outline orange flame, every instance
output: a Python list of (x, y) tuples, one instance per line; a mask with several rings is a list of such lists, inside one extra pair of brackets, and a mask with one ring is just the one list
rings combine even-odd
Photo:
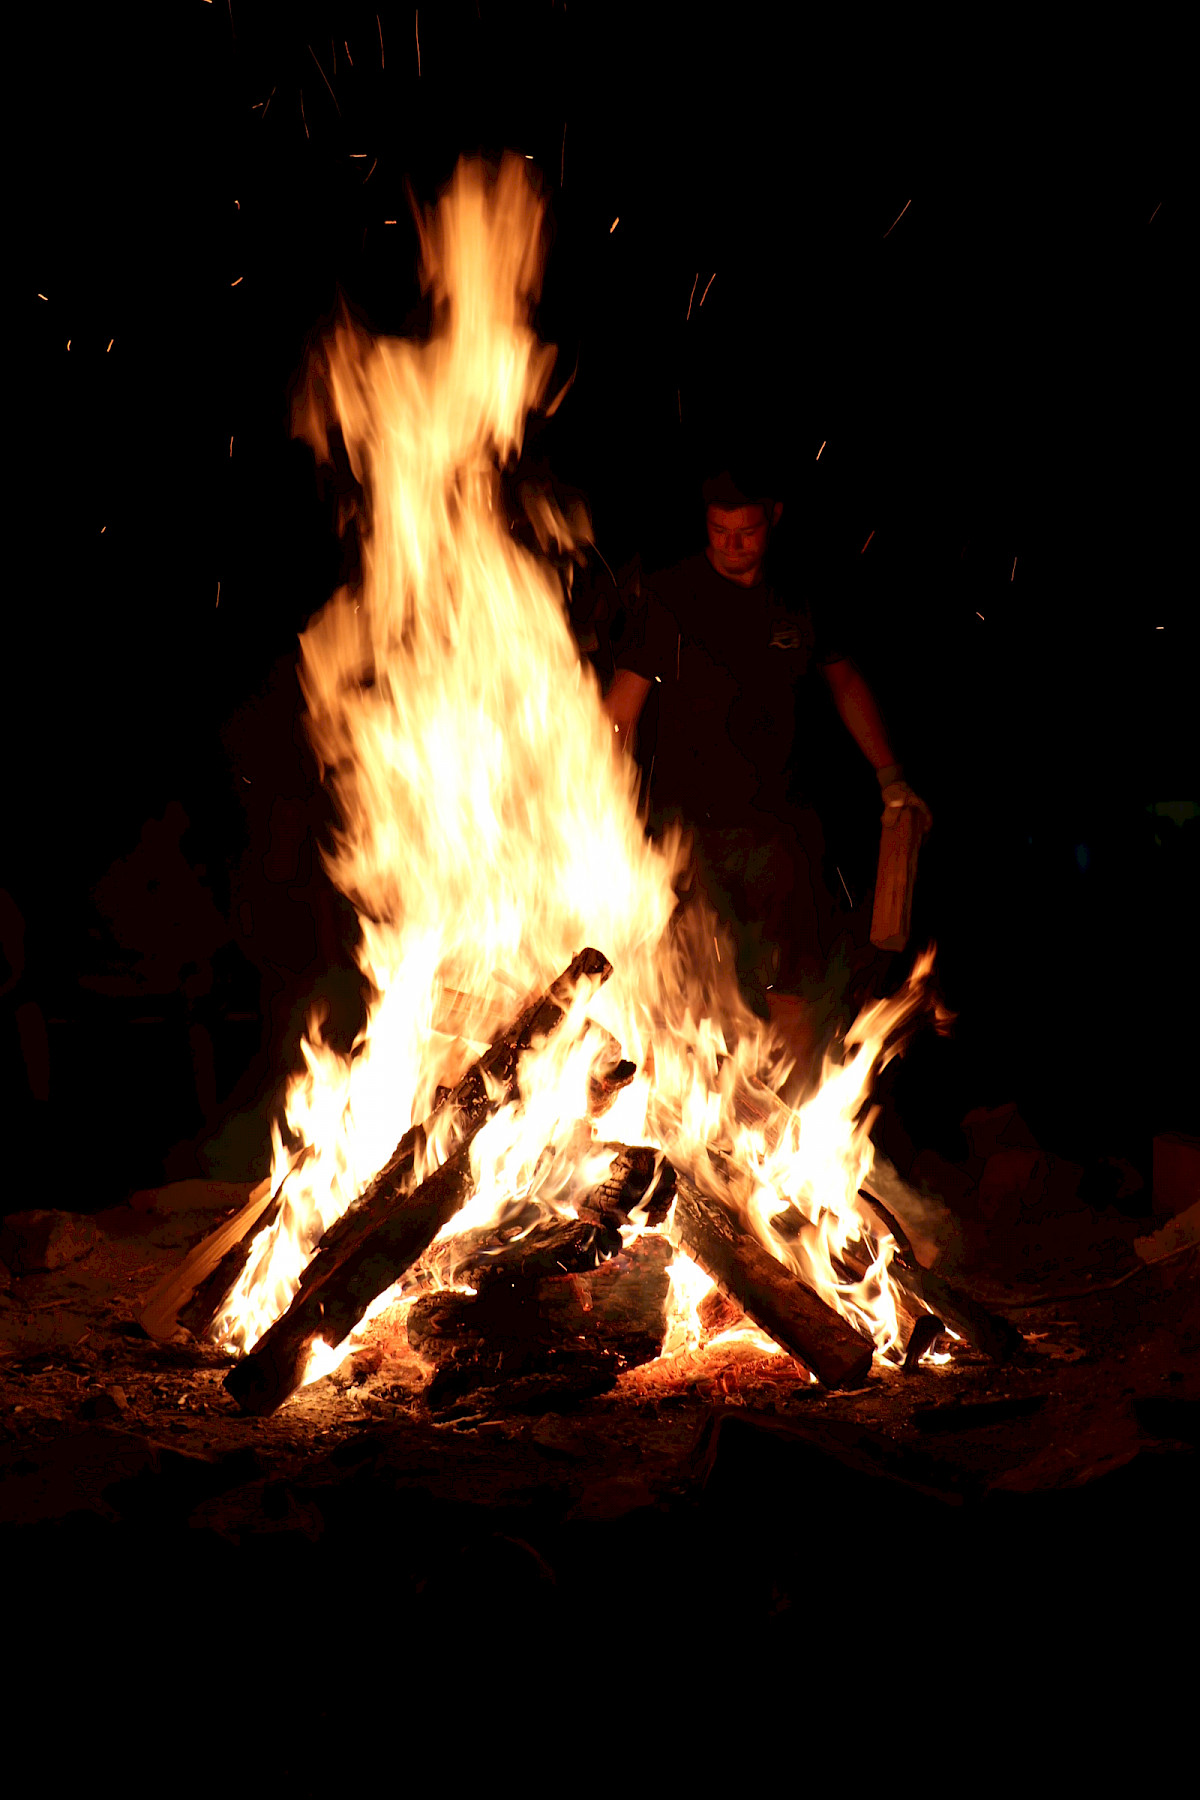
[[(286, 1307), (317, 1241), (385, 1162), (405, 1128), (430, 1112), (434, 1093), (587, 943), (603, 949), (615, 972), (597, 996), (580, 995), (557, 1034), (523, 1059), (517, 1100), (501, 1108), (472, 1143), (473, 1196), (424, 1259), (427, 1277), (453, 1282), (457, 1242), (550, 1211), (566, 1214), (607, 1163), (586, 1122), (588, 1073), (607, 1029), (641, 1071), (603, 1120), (606, 1140), (654, 1144), (701, 1183), (739, 1196), (748, 1227), (886, 1351), (898, 1335), (885, 1239), (868, 1238), (869, 1273), (847, 1282), (831, 1261), (867, 1232), (854, 1201), (873, 1155), (863, 1111), (874, 1070), (923, 1006), (930, 952), (897, 999), (866, 1009), (850, 1035), (854, 1050), (840, 1067), (827, 1058), (819, 1088), (796, 1113), (777, 1103), (766, 1125), (739, 1122), (738, 1096), (748, 1082), (778, 1088), (789, 1072), (779, 1039), (745, 1007), (709, 915), (675, 908), (687, 847), (677, 833), (660, 846), (647, 839), (636, 809), (637, 771), (614, 743), (592, 672), (579, 660), (555, 574), (511, 538), (500, 501), (497, 468), (518, 454), (528, 413), (546, 397), (555, 353), (538, 342), (529, 319), (542, 282), (542, 209), (524, 159), (507, 157), (495, 175), (463, 163), (437, 209), (420, 220), (423, 286), (434, 295), (436, 328), (428, 343), (374, 339), (344, 316), (311, 361), (294, 422), (324, 460), (336, 424), (363, 492), (361, 584), (337, 592), (301, 636), (301, 674), (311, 738), (339, 806), (341, 827), (325, 860), (332, 878), (354, 902), (362, 931), (357, 957), (373, 993), (366, 1026), (348, 1059), (323, 1042), (315, 1020), (286, 1096), (284, 1126), (273, 1126), (273, 1188), (288, 1183), (276, 1222), (261, 1234), (215, 1332), (232, 1351), (247, 1351)], [(709, 1283), (677, 1249), (668, 1350), (696, 1343), (695, 1305)], [(588, 533), (553, 510), (538, 526), (568, 549)], [(329, 1371), (347, 1347), (318, 1345), (307, 1378)], [(452, 1149), (452, 1122), (425, 1154), (431, 1168)], [(780, 1233), (785, 1212), (801, 1227)]]

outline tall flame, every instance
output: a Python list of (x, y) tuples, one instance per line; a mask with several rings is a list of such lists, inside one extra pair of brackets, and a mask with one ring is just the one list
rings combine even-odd
[[(865, 1231), (853, 1199), (870, 1166), (869, 1120), (862, 1117), (874, 1068), (922, 1002), (930, 955), (899, 998), (870, 1009), (854, 1027), (859, 1046), (796, 1114), (776, 1102), (746, 1125), (746, 1084), (767, 1095), (789, 1073), (779, 1042), (745, 1007), (704, 906), (676, 906), (687, 843), (649, 841), (636, 811), (637, 772), (616, 746), (592, 671), (578, 657), (555, 573), (513, 540), (501, 502), (498, 468), (519, 453), (527, 414), (545, 398), (554, 358), (531, 328), (543, 268), (543, 209), (523, 159), (505, 158), (496, 174), (464, 162), (435, 210), (420, 221), (423, 287), (434, 296), (436, 328), (428, 343), (375, 339), (344, 316), (311, 359), (294, 424), (324, 460), (336, 426), (364, 496), (360, 581), (337, 592), (302, 634), (300, 671), (312, 742), (337, 800), (342, 825), (326, 858), (331, 877), (354, 902), (362, 931), (357, 958), (372, 990), (367, 1023), (349, 1059), (324, 1043), (314, 1020), (285, 1103), (286, 1133), (274, 1126), (273, 1188), (287, 1182), (277, 1221), (262, 1234), (216, 1330), (230, 1349), (247, 1350), (286, 1307), (315, 1243), (384, 1163), (409, 1123), (428, 1116), (435, 1092), (587, 943), (604, 949), (615, 974), (595, 998), (580, 996), (559, 1033), (523, 1060), (519, 1100), (499, 1110), (472, 1145), (473, 1198), (430, 1255), (449, 1280), (448, 1243), (538, 1206), (568, 1212), (579, 1187), (603, 1172), (603, 1152), (587, 1143), (587, 1078), (606, 1028), (642, 1071), (605, 1120), (606, 1139), (656, 1144), (698, 1180), (739, 1196), (748, 1225), (886, 1349), (897, 1333), (886, 1269), (890, 1240), (871, 1242), (868, 1275), (848, 1282), (830, 1262)], [(788, 1209), (806, 1221), (799, 1232), (778, 1229)], [(577, 541), (563, 518), (552, 521), (560, 544)], [(324, 1347), (309, 1378), (331, 1366), (333, 1347)], [(427, 1147), (431, 1164), (449, 1153), (446, 1140)]]

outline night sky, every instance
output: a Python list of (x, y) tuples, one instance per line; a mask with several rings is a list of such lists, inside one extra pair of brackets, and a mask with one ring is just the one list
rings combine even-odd
[[(663, 563), (698, 547), (697, 449), (726, 423), (776, 467), (792, 566), (811, 570), (879, 697), (907, 771), (938, 821), (922, 857), (913, 943), (936, 939), (944, 994), (961, 1019), (953, 1042), (916, 1046), (905, 1073), (912, 1130), (938, 1140), (969, 1105), (1017, 1098), (1049, 1149), (1147, 1158), (1154, 1130), (1200, 1130), (1183, 1016), (1192, 978), (1186, 897), (1196, 878), (1193, 615), (1183, 421), (1182, 193), (1170, 75), (1181, 49), (1162, 39), (1031, 46), (979, 23), (971, 40), (881, 39), (864, 19), (797, 32), (791, 10), (731, 9), (700, 29), (692, 12), (608, 6), (282, 7), (190, 0), (153, 18), (117, 8), (43, 17), (10, 69), (30, 125), (16, 154), (15, 321), (8, 351), (21, 575), (9, 589), (9, 887), (26, 918), (28, 973), (51, 1023), (55, 1118), (84, 1131), (68, 1045), (118, 1039), (124, 1023), (80, 999), (79, 974), (113, 961), (93, 900), (98, 882), (175, 801), (188, 816), (182, 852), (227, 918), (254, 821), (226, 730), (338, 580), (338, 547), (308, 451), (288, 438), (288, 395), (309, 338), (343, 294), (380, 333), (419, 323), (416, 244), (405, 182), (429, 204), (463, 152), (530, 154), (547, 181), (553, 236), (539, 328), (577, 380), (536, 449), (589, 499), (605, 559)], [(878, 806), (872, 775), (830, 711), (821, 796), (833, 861), (860, 896), (874, 875)], [(224, 1045), (221, 1090), (260, 1045), (254, 1024)], [(222, 975), (226, 1011), (259, 1006), (258, 976)], [(197, 1123), (158, 1109), (154, 1156)], [(128, 1056), (105, 1104), (127, 1101), (141, 1079)]]

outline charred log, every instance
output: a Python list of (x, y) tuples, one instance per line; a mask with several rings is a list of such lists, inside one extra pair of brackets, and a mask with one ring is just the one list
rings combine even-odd
[(861, 1189), (858, 1198), (895, 1240), (898, 1249), (889, 1267), (889, 1276), (910, 1303), (914, 1314), (933, 1314), (979, 1352), (1004, 1365), (1019, 1355), (1025, 1342), (1016, 1327), (952, 1285), (943, 1278), (921, 1267), (901, 1226), (883, 1204)]
[(425, 1124), (407, 1132), (388, 1163), (346, 1215), (326, 1233), (305, 1270), (290, 1307), (228, 1376), (225, 1386), (245, 1413), (275, 1411), (300, 1385), (316, 1337), (333, 1346), (344, 1340), (376, 1297), (408, 1270), (465, 1202), (470, 1184), (469, 1148), (474, 1135), (496, 1108), (516, 1096), (518, 1063), (526, 1048), (559, 1025), (580, 980), (604, 981), (612, 967), (599, 952), (585, 948), (546, 994), (532, 1004), (478, 1061), (454, 1090), (455, 1124), (461, 1143), (445, 1164), (414, 1189), (411, 1184), (416, 1158), (429, 1132)]
[(827, 1387), (853, 1387), (864, 1381), (871, 1367), (873, 1346), (769, 1252), (718, 1203), (701, 1194), (688, 1179), (678, 1177), (675, 1228), (685, 1249), (750, 1319), (798, 1359)]
[[(409, 1345), (436, 1370), (424, 1397), (434, 1411), (469, 1392), (499, 1389), (534, 1377), (588, 1383), (600, 1378), (609, 1387), (623, 1369), (654, 1359), (660, 1352), (665, 1335), (671, 1246), (664, 1237), (642, 1236), (627, 1251), (619, 1246), (598, 1268), (595, 1264), (600, 1242), (588, 1235), (598, 1228), (576, 1224), (545, 1236), (538, 1251), (530, 1252), (527, 1240), (496, 1257), (476, 1295), (447, 1293), (419, 1298), (407, 1312)], [(548, 1262), (552, 1240), (562, 1260)], [(563, 1273), (562, 1259), (575, 1265)]]

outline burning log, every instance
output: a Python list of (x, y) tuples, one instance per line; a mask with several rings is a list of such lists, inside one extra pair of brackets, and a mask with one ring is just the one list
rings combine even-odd
[(827, 1387), (851, 1387), (861, 1384), (870, 1370), (874, 1347), (731, 1218), (725, 1207), (701, 1194), (686, 1177), (678, 1176), (675, 1225), (685, 1250), (755, 1324), (801, 1361)]
[(518, 1064), (524, 1051), (559, 1025), (580, 981), (589, 980), (597, 987), (611, 972), (611, 965), (597, 950), (584, 949), (544, 996), (534, 1002), (467, 1073), (444, 1105), (453, 1105), (460, 1144), (446, 1162), (413, 1190), (409, 1187), (418, 1152), (428, 1137), (429, 1124), (412, 1128), (354, 1206), (324, 1235), (306, 1269), (290, 1307), (228, 1375), (225, 1386), (244, 1412), (265, 1413), (275, 1411), (302, 1383), (313, 1342), (319, 1335), (332, 1348), (347, 1336), (375, 1298), (407, 1271), (464, 1203), (470, 1188), (470, 1142), (489, 1115), (516, 1096)]
[(919, 1323), (921, 1313), (932, 1313), (974, 1348), (1000, 1364), (1014, 1360), (1025, 1342), (1015, 1326), (952, 1286), (947, 1280), (921, 1267), (901, 1226), (881, 1202), (860, 1188), (858, 1198), (895, 1240), (898, 1249), (889, 1266), (889, 1278), (909, 1300), (914, 1301)]
[(244, 1264), (249, 1244), (264, 1224), (269, 1224), (278, 1200), (272, 1201), (269, 1181), (265, 1180), (255, 1188), (244, 1206), (205, 1237), (178, 1268), (172, 1270), (148, 1296), (138, 1322), (151, 1338), (168, 1340), (181, 1320), (199, 1335), (211, 1320), (236, 1281)]
[[(660, 1353), (665, 1336), (671, 1245), (657, 1234), (639, 1237), (627, 1250), (603, 1237), (603, 1228), (572, 1220), (530, 1236), (492, 1260), (475, 1296), (447, 1292), (418, 1299), (408, 1311), (408, 1342), (423, 1360), (438, 1365), (424, 1399), (434, 1410), (476, 1390), (490, 1390), (494, 1401), (532, 1383), (543, 1405), (559, 1386), (566, 1393), (595, 1393), (612, 1386), (622, 1369), (652, 1360)], [(607, 1249), (608, 1259), (595, 1266)]]

